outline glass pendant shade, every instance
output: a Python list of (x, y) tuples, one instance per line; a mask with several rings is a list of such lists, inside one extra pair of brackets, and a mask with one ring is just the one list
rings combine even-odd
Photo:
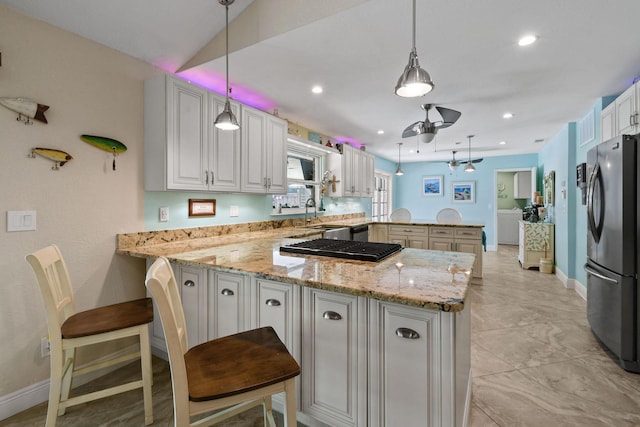
[(456, 171), (459, 165), (459, 163), (457, 162), (449, 162), (449, 164), (448, 165), (451, 171)]
[(222, 130), (236, 130), (240, 127), (236, 118), (231, 109), (229, 100), (227, 97), (223, 111), (217, 116), (213, 124), (218, 128)]

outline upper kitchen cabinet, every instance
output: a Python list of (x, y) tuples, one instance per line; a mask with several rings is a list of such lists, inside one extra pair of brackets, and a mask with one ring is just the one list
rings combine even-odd
[(375, 177), (374, 162), (374, 157), (367, 153), (354, 148), (346, 144), (343, 144), (342, 155), (331, 155), (328, 159), (328, 167), (340, 182), (336, 182), (335, 193), (330, 186), (329, 190), (329, 196), (334, 197), (373, 197), (374, 181)]
[(242, 125), (241, 142), (242, 149), (241, 186), (241, 191), (251, 193), (261, 193), (282, 194), (287, 192), (286, 164), (287, 160), (287, 122), (264, 112), (243, 105), (241, 109), (241, 121)]
[[(216, 114), (224, 107), (224, 98), (199, 87), (167, 75), (162, 75), (145, 82), (144, 121), (145, 190), (150, 191), (181, 190), (198, 191), (238, 191), (240, 187), (240, 132), (221, 132), (212, 125)], [(232, 110), (239, 115), (239, 105), (232, 102)]]
[(631, 86), (621, 94), (608, 106), (601, 111), (601, 140), (605, 141), (619, 135), (626, 134), (635, 134), (640, 133), (640, 82)]

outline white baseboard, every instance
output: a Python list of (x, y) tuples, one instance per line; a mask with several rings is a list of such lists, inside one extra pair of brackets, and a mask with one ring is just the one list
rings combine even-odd
[[(50, 378), (34, 384), (33, 384), (4, 396), (0, 396), (0, 421), (1, 421), (48, 400), (49, 392)], [(130, 361), (111, 366), (107, 369), (92, 372), (73, 379), (73, 387), (85, 384), (110, 372), (112, 372), (131, 362)], [(137, 350), (139, 344), (134, 344), (110, 355), (105, 356), (92, 362), (98, 362), (120, 356)]]
[(579, 296), (580, 296), (586, 301), (588, 296), (587, 293), (587, 287), (577, 280), (574, 279), (574, 289)]
[(0, 421), (10, 417), (32, 407), (48, 400), (49, 390), (49, 379), (36, 383), (17, 391), (4, 396), (0, 397)]

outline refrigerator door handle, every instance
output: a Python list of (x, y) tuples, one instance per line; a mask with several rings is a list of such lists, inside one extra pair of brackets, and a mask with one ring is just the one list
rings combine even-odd
[[(594, 200), (595, 187), (601, 178), (600, 164), (596, 163), (593, 171), (589, 179), (587, 197), (587, 208), (588, 226), (591, 234), (595, 242), (599, 243), (601, 233), (600, 226), (596, 225), (594, 214)], [(602, 210), (604, 201), (602, 199), (600, 205)], [(603, 197), (603, 191), (600, 192), (600, 197)], [(602, 212), (600, 212), (600, 213), (602, 217)]]
[(597, 272), (591, 268), (586, 264), (585, 263), (584, 268), (584, 269), (587, 273), (599, 278), (607, 282), (614, 284), (618, 284), (618, 281), (609, 277), (607, 277)]

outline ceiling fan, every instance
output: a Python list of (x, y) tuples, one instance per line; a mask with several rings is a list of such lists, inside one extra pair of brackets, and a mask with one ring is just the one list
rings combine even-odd
[[(426, 116), (424, 121), (419, 121), (412, 124), (405, 129), (402, 134), (403, 138), (419, 135), (422, 142), (428, 143), (432, 141), (439, 129), (446, 128), (454, 124), (462, 114), (458, 111), (454, 110), (432, 104), (424, 104), (420, 107), (425, 110)], [(429, 111), (433, 106), (440, 115), (442, 120), (434, 121), (429, 121)]]
[(475, 159), (470, 159), (467, 161), (463, 161), (457, 160), (455, 156), (458, 151), (454, 150), (452, 152), (452, 160), (450, 160), (446, 162), (449, 167), (452, 171), (454, 171), (462, 164), (467, 164), (478, 163), (483, 161), (483, 158)]

